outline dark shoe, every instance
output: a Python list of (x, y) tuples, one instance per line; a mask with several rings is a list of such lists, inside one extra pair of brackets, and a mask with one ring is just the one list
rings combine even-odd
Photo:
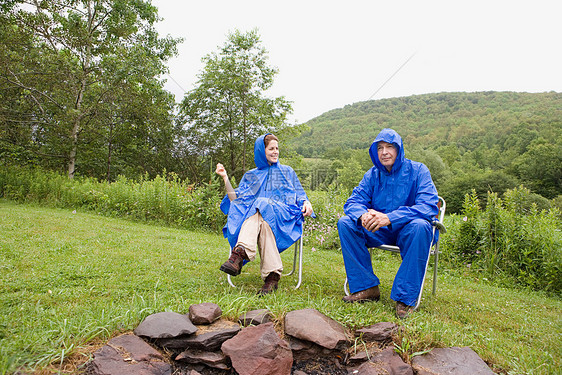
[(405, 304), (399, 301), (398, 301), (396, 305), (396, 314), (398, 318), (403, 319), (407, 318), (412, 311), (413, 311), (413, 307)]
[(229, 258), (226, 262), (221, 265), (220, 270), (232, 276), (240, 275), (244, 260), (248, 260), (248, 258), (243, 247), (241, 246), (236, 246), (232, 252)]
[(348, 296), (343, 297), (343, 301), (347, 303), (352, 303), (357, 302), (361, 303), (369, 301), (378, 301), (380, 298), (380, 296), (379, 285), (354, 293)]
[(266, 278), (262, 287), (258, 292), (258, 296), (263, 296), (272, 292), (273, 292), (278, 289), (278, 283), (280, 279), (280, 275), (278, 273), (272, 272), (266, 277)]

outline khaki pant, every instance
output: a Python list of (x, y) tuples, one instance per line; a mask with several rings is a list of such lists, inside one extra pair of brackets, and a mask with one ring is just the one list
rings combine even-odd
[(241, 245), (245, 248), (247, 257), (252, 261), (256, 258), (258, 247), (260, 255), (260, 269), (262, 279), (265, 279), (272, 271), (281, 275), (283, 270), (283, 266), (279, 251), (277, 249), (275, 237), (268, 223), (266, 222), (258, 211), (258, 212), (244, 221), (241, 228), (238, 240), (237, 245)]

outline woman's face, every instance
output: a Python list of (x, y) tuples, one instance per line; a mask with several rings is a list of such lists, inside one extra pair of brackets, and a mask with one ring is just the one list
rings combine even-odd
[(271, 140), (268, 144), (265, 149), (265, 154), (267, 161), (271, 164), (278, 162), (279, 155), (279, 151), (278, 142), (275, 140)]

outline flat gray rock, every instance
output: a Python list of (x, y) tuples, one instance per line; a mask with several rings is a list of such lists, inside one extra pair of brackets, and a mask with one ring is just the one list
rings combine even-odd
[(195, 333), (197, 329), (190, 320), (188, 316), (173, 312), (162, 312), (150, 315), (133, 331), (136, 335), (154, 339), (171, 338)]
[(189, 349), (179, 354), (175, 359), (176, 361), (189, 363), (194, 364), (203, 364), (210, 367), (225, 370), (229, 369), (227, 357), (220, 351), (216, 352), (203, 351), (194, 349)]
[(495, 374), (481, 358), (469, 347), (453, 347), (449, 348), (437, 348), (433, 349), (428, 353), (423, 355), (417, 356), (412, 359), (412, 365), (418, 375), (443, 375), (447, 374), (464, 375), (493, 375)]
[(394, 349), (390, 347), (376, 354), (368, 361), (364, 363), (355, 370), (350, 371), (350, 374), (369, 375), (414, 375), (412, 367), (404, 362), (394, 350)]
[(188, 349), (197, 349), (202, 350), (215, 351), (219, 349), (223, 342), (233, 337), (239, 332), (241, 328), (239, 324), (226, 320), (221, 319), (209, 325), (201, 325), (197, 326), (198, 330), (195, 334), (165, 339), (157, 340), (158, 345), (170, 349), (179, 349), (183, 350)]
[(272, 315), (268, 309), (261, 309), (257, 310), (253, 310), (241, 315), (238, 320), (242, 326), (257, 325), (264, 323), (270, 322)]
[(398, 331), (399, 327), (395, 323), (389, 322), (381, 322), (376, 324), (356, 330), (355, 337), (361, 337), (365, 341), (376, 341), (381, 342), (392, 339), (392, 335)]
[(374, 356), (381, 350), (376, 348), (368, 351), (362, 350), (349, 357), (349, 362), (353, 364), (359, 364), (363, 362), (367, 361), (374, 357)]

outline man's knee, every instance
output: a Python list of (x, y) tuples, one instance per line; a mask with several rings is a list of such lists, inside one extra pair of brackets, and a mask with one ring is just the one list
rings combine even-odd
[(428, 221), (424, 219), (414, 219), (407, 224), (406, 227), (407, 228), (414, 231), (431, 231), (432, 227), (431, 223)]
[(356, 223), (348, 216), (343, 216), (338, 220), (337, 227), (339, 232), (348, 232), (356, 227)]
[(422, 219), (414, 219), (407, 224), (401, 231), (400, 236), (403, 240), (407, 240), (408, 238), (412, 240), (420, 240), (424, 239), (431, 240), (432, 226), (430, 222), (426, 220)]

